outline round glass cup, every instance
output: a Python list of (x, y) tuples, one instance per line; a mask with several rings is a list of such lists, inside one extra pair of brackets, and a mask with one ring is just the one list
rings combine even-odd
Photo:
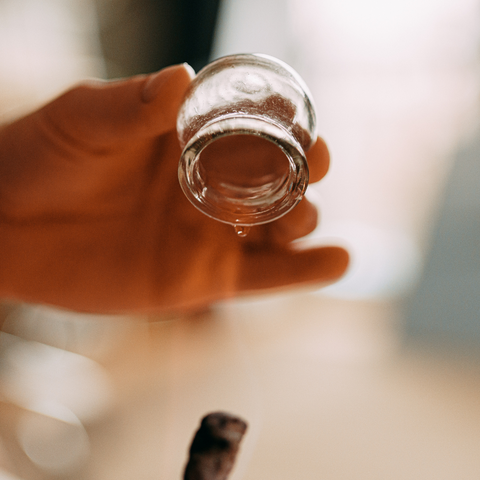
[(234, 225), (240, 235), (251, 226), (270, 222), (286, 214), (302, 199), (308, 184), (308, 166), (305, 153), (316, 140), (316, 117), (312, 98), (305, 83), (293, 69), (282, 61), (263, 54), (239, 54), (220, 58), (203, 68), (193, 80), (180, 107), (177, 122), (178, 137), (183, 151), (179, 164), (179, 180), (183, 191), (192, 204), (205, 214), (219, 221)]

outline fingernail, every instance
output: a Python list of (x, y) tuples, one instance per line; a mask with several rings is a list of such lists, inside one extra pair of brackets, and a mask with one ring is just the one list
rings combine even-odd
[(190, 79), (192, 80), (195, 78), (196, 74), (196, 73), (192, 66), (185, 62), (183, 65), (185, 69), (189, 75)]
[(165, 68), (154, 74), (149, 77), (144, 86), (142, 94), (142, 98), (143, 102), (148, 103), (154, 100), (158, 95), (164, 86), (171, 77), (177, 74), (183, 68), (191, 79), (195, 77), (195, 72), (189, 64), (185, 63), (184, 64), (176, 65)]

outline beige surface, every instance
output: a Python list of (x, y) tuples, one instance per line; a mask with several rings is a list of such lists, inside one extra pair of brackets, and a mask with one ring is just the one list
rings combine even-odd
[[(480, 374), (474, 366), (400, 347), (395, 312), (387, 305), (375, 303), (337, 302), (302, 293), (290, 296), (227, 305), (196, 317), (146, 325), (138, 323), (125, 328), (115, 344), (97, 358), (107, 371), (113, 394), (108, 407), (92, 421), (84, 422), (90, 439), (90, 454), (84, 467), (65, 474), (64, 478), (119, 480), (135, 478), (180, 478), (189, 442), (201, 416), (212, 410), (223, 409), (243, 416), (251, 424), (233, 478), (258, 479), (324, 478), (331, 480), (363, 479), (476, 480), (480, 475)], [(22, 456), (24, 478), (51, 478), (46, 473)], [(15, 442), (15, 425), (2, 418), (2, 425), (14, 434), (9, 437)], [(91, 396), (99, 395), (93, 388)]]
[[(211, 409), (224, 408), (243, 415), (252, 425), (244, 445), (235, 478), (258, 479), (324, 478), (329, 479), (477, 479), (480, 475), (480, 377), (474, 369), (424, 354), (399, 350), (393, 311), (386, 305), (323, 301), (307, 295), (228, 308), (216, 316), (159, 327), (154, 332), (149, 388), (126, 412), (121, 424), (131, 426), (122, 442), (126, 455), (118, 466), (115, 460), (100, 469), (102, 474), (93, 478), (178, 478), (184, 455), (183, 450), (199, 417)], [(164, 351), (166, 338), (173, 351), (165, 358)]]

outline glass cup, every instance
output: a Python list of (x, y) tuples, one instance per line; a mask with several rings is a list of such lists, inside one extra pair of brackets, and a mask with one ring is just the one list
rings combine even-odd
[(291, 67), (279, 60), (263, 54), (239, 54), (220, 58), (203, 68), (192, 81), (178, 114), (177, 125), (178, 136), (183, 151), (179, 164), (179, 180), (183, 191), (192, 204), (205, 214), (219, 221), (233, 225), (239, 235), (245, 235), (251, 226), (270, 222), (286, 214), (302, 199), (308, 184), (308, 166), (305, 153), (316, 140), (316, 117), (312, 97), (303, 80)]

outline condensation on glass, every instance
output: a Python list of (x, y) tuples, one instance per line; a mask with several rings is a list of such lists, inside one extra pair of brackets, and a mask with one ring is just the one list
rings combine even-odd
[(205, 214), (219, 221), (234, 225), (241, 236), (250, 226), (270, 222), (287, 213), (302, 199), (308, 184), (308, 168), (305, 153), (316, 140), (316, 119), (312, 98), (304, 82), (292, 68), (280, 60), (261, 54), (241, 54), (219, 58), (200, 71), (191, 84), (178, 114), (177, 131), (183, 151), (179, 164), (179, 182), (186, 196), (192, 204)]

